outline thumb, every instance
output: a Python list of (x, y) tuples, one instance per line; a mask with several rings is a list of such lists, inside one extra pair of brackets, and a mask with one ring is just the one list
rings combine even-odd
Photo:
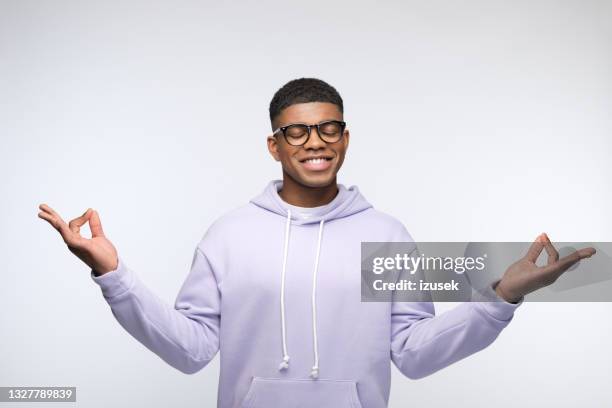
[(90, 216), (91, 210), (92, 209), (88, 209), (87, 211), (80, 216), (70, 221), (68, 225), (70, 229), (73, 233), (78, 234), (80, 233), (80, 227), (84, 225), (87, 221)]
[(542, 232), (531, 245), (528, 250), (525, 256), (526, 259), (534, 263), (536, 262), (540, 254), (544, 248), (544, 242), (545, 240), (544, 235)]
[(92, 234), (92, 237), (105, 237), (104, 233), (99, 216), (98, 212), (95, 210), (93, 210), (89, 222), (90, 229)]

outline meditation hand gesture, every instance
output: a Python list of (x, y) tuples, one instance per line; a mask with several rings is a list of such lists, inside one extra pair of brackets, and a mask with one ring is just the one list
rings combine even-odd
[[(537, 237), (525, 256), (513, 264), (507, 269), (502, 278), (495, 288), (497, 294), (505, 300), (511, 303), (517, 303), (525, 295), (541, 288), (552, 284), (566, 271), (576, 263), (582, 259), (591, 257), (596, 252), (594, 248), (589, 247), (578, 250), (560, 259), (557, 251), (552, 244), (547, 235), (544, 233)], [(546, 266), (536, 266), (536, 261), (543, 249), (546, 249), (548, 256), (548, 261)]]
[[(74, 254), (92, 269), (95, 275), (100, 275), (118, 268), (118, 257), (116, 249), (110, 241), (105, 237), (98, 213), (90, 208), (82, 215), (72, 220), (67, 224), (59, 215), (59, 214), (46, 204), (42, 204), (38, 207), (42, 210), (37, 216), (49, 222), (60, 234), (70, 251)], [(92, 238), (88, 239), (80, 235), (80, 227), (89, 222)]]

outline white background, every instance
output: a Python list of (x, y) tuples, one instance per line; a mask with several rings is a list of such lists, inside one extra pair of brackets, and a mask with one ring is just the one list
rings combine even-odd
[[(417, 241), (529, 241), (545, 230), (553, 241), (611, 241), (612, 129), (612, 2), (602, 1), (503, 1), (321, 2), (254, 1), (230, 5), (219, 2), (101, 1), (14, 1), (0, 1), (0, 274), (0, 386), (78, 386), (78, 406), (215, 406), (219, 358), (192, 377), (178, 372), (141, 345), (118, 325), (84, 264), (70, 253), (56, 231), (37, 216), (39, 203), (48, 203), (69, 221), (91, 207), (99, 211), (106, 232), (130, 267), (161, 297), (172, 303), (189, 269), (194, 247), (213, 220), (259, 193), (270, 179), (280, 178), (280, 167), (267, 153), (265, 139), (269, 132), (268, 105), (275, 91), (291, 79), (309, 75), (335, 85), (345, 101), (345, 115), (352, 137), (339, 182), (357, 186), (374, 206), (401, 219)], [(394, 369), (390, 407), (540, 407), (611, 406), (612, 319), (610, 303), (528, 304), (521, 306), (511, 324), (490, 347), (423, 380), (411, 381)], [(439, 304), (440, 312), (453, 305)]]

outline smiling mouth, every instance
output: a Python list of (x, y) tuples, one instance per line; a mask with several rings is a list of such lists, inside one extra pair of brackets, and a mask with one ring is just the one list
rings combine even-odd
[(325, 171), (331, 168), (332, 164), (333, 157), (316, 157), (300, 160), (301, 165), (308, 171), (312, 171), (316, 172)]
[(330, 157), (318, 157), (316, 158), (312, 158), (301, 160), (299, 161), (302, 163), (318, 164), (322, 163), (326, 161), (330, 161), (333, 159)]

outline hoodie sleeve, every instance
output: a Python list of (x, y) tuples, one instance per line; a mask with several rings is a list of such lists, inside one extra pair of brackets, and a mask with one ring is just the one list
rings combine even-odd
[(89, 275), (100, 287), (103, 295), (113, 314), (122, 327), (141, 343), (156, 354), (170, 365), (186, 374), (192, 374), (200, 370), (212, 360), (219, 348), (220, 304), (220, 296), (215, 276), (206, 256), (198, 246), (194, 252), (190, 271), (179, 292), (173, 307), (161, 299), (145, 286), (138, 276), (120, 257), (117, 269), (96, 277), (92, 270)]
[[(483, 302), (465, 302), (450, 310), (436, 316), (433, 302), (393, 302), (391, 310), (391, 358), (396, 367), (406, 376), (412, 379), (418, 379), (429, 375), (451, 364), (483, 349), (493, 342), (512, 319), (515, 309), (523, 303), (523, 299), (515, 304), (507, 302), (498, 297), (499, 301)], [(497, 282), (490, 287), (491, 292)]]

